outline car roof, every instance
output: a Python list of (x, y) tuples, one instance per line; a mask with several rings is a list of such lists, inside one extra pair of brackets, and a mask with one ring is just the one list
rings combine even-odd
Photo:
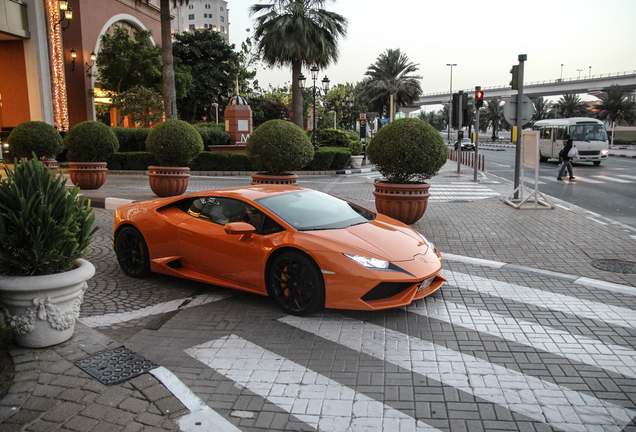
[(305, 191), (311, 191), (312, 189), (288, 185), (270, 185), (263, 184), (259, 185), (243, 186), (229, 188), (208, 190), (188, 194), (187, 197), (208, 196), (212, 195), (217, 196), (223, 196), (231, 198), (241, 198), (253, 201), (264, 197), (292, 192)]

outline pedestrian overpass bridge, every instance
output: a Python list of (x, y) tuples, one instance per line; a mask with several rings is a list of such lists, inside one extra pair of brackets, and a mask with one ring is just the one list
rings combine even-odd
[[(625, 90), (632, 91), (636, 90), (636, 70), (632, 71), (595, 75), (585, 78), (574, 78), (524, 83), (523, 94), (530, 97), (562, 95), (571, 93), (580, 94), (586, 93), (594, 95), (607, 91), (609, 87), (616, 84), (622, 86)], [(425, 105), (447, 104), (451, 98), (450, 93), (446, 92), (423, 94), (417, 103), (402, 108), (402, 111), (411, 111)], [(484, 93), (484, 99), (490, 99), (496, 97), (507, 98), (517, 94), (517, 90), (512, 90), (508, 84), (503, 86), (487, 87), (481, 89)], [(462, 89), (470, 98), (474, 97), (474, 89)]]

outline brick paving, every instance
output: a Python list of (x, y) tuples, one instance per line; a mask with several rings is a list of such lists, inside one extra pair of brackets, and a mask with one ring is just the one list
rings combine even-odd
[[(421, 418), (413, 427), (444, 430), (526, 430), (595, 429), (591, 424), (606, 421), (605, 430), (636, 430), (630, 414), (636, 413), (636, 378), (603, 369), (615, 366), (612, 358), (602, 358), (591, 364), (563, 357), (550, 348), (559, 338), (601, 341), (618, 350), (636, 348), (636, 329), (619, 321), (636, 308), (636, 297), (530, 273), (528, 267), (636, 287), (636, 275), (601, 271), (590, 265), (594, 259), (617, 259), (636, 263), (636, 243), (620, 224), (601, 225), (589, 219), (589, 213), (563, 202), (553, 210), (515, 210), (500, 200), (513, 190), (509, 182), (486, 174), (478, 183), (499, 197), (452, 200), (431, 201), (424, 217), (414, 225), (444, 253), (519, 265), (519, 272), (448, 259), (444, 265), (451, 282), (417, 308), (426, 306), (427, 316), (402, 309), (374, 312), (328, 311), (293, 326), (285, 315), (267, 298), (160, 275), (139, 279), (128, 278), (119, 270), (110, 242), (113, 211), (94, 209), (100, 227), (88, 258), (96, 267), (96, 276), (90, 280), (81, 311), (82, 318), (140, 310), (146, 307), (207, 294), (230, 295), (220, 301), (160, 315), (145, 316), (105, 327), (90, 328), (78, 321), (73, 339), (57, 346), (39, 350), (10, 347), (16, 370), (15, 384), (0, 402), (0, 430), (179, 430), (178, 420), (190, 411), (150, 373), (119, 384), (106, 387), (73, 365), (76, 360), (122, 344), (170, 370), (205, 403), (241, 430), (341, 430), (339, 424), (352, 416), (353, 430), (399, 430), (396, 418)], [(323, 398), (324, 408), (338, 414), (328, 419), (321, 417), (322, 406), (313, 407), (311, 395), (287, 407), (280, 398), (295, 387), (275, 373), (268, 376), (281, 395), (264, 392), (249, 379), (232, 378), (233, 368), (206, 367), (207, 357), (193, 357), (193, 346), (205, 354), (209, 341), (231, 345), (238, 342), (271, 357), (270, 364), (280, 359), (316, 382), (326, 384), (325, 391), (356, 392), (347, 397)], [(327, 335), (317, 336), (322, 324), (345, 322), (372, 332), (392, 332), (411, 346), (421, 346), (423, 357), (431, 346), (442, 369), (446, 357), (451, 375), (430, 374), (426, 362), (415, 368), (374, 351), (356, 349), (357, 338), (340, 332), (342, 340), (332, 342)], [(374, 210), (371, 180), (377, 173), (347, 175), (301, 175), (299, 184), (337, 195)], [(535, 415), (531, 404), (504, 403), (490, 394), (490, 389), (502, 389), (511, 399), (516, 377), (521, 375), (532, 393), (543, 386), (547, 398), (567, 394), (573, 408), (562, 406), (560, 414)], [(101, 190), (86, 192), (97, 203), (108, 197), (145, 200), (154, 198), (144, 176), (113, 174)], [(544, 350), (504, 338), (507, 326), (497, 324), (498, 335), (480, 330), (479, 324), (493, 313), (495, 321), (524, 320), (524, 328), (554, 329)], [(189, 191), (246, 185), (248, 177), (242, 174), (227, 176), (192, 176)], [(482, 384), (461, 385), (466, 358), (500, 371), (485, 377)], [(472, 169), (464, 169), (459, 176), (451, 162), (430, 183), (445, 186), (472, 184)], [(593, 421), (578, 409), (576, 399), (587, 400), (588, 409), (598, 413)], [(462, 316), (432, 315), (439, 306), (450, 312), (453, 304)], [(396, 412), (393, 417), (378, 416), (376, 403), (386, 412)], [(590, 305), (608, 307), (602, 316)], [(533, 300), (541, 292), (551, 302)], [(461, 321), (475, 321), (474, 327), (461, 326)], [(502, 368), (506, 368), (510, 380), (506, 385)], [(607, 406), (613, 417), (601, 414)], [(377, 342), (378, 333), (367, 341)]]

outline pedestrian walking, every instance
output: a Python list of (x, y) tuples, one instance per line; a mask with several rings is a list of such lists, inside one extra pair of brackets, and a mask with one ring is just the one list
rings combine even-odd
[(574, 180), (573, 170), (571, 160), (578, 157), (578, 151), (573, 143), (573, 139), (568, 139), (565, 145), (559, 154), (560, 160), (562, 163), (558, 173), (557, 180), (562, 180), (562, 177), (566, 170), (568, 171), (570, 180)]

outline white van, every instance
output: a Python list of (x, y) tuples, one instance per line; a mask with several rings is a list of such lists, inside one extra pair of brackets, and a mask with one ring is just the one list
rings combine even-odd
[(539, 131), (540, 160), (544, 162), (551, 158), (559, 159), (559, 153), (564, 146), (567, 139), (571, 138), (579, 153), (579, 157), (572, 161), (577, 162), (591, 162), (596, 166), (608, 157), (608, 138), (604, 124), (598, 119), (579, 117), (559, 119), (548, 119), (537, 121), (532, 128)]

